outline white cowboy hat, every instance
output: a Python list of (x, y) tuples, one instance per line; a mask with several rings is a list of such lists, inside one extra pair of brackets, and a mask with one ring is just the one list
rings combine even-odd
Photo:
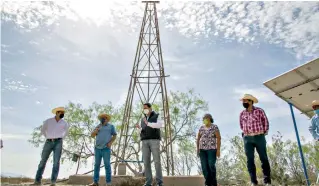
[(315, 100), (312, 102), (312, 106), (319, 106), (319, 100)]
[(52, 111), (53, 114), (57, 114), (55, 113), (59, 111), (65, 112), (65, 108), (63, 107), (56, 107), (58, 108), (54, 108)]
[(105, 113), (102, 113), (98, 115), (98, 119), (103, 118), (107, 119), (109, 122), (111, 118), (111, 116)]
[(252, 100), (254, 104), (255, 103), (258, 103), (258, 99), (255, 97), (249, 94), (244, 94), (244, 95), (240, 100), (240, 101), (247, 100)]

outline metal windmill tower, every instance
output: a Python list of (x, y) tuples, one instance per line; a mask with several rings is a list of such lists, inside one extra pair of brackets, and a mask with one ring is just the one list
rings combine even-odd
[(162, 140), (164, 140), (164, 151), (166, 155), (167, 175), (174, 175), (174, 166), (172, 146), (171, 139), (172, 139), (171, 130), (171, 126), (167, 93), (165, 78), (164, 68), (161, 45), (156, 5), (160, 1), (142, 1), (145, 5), (145, 9), (136, 52), (130, 83), (126, 100), (122, 124), (120, 132), (117, 150), (117, 157), (115, 167), (116, 168), (118, 162), (130, 162), (125, 160), (127, 159), (126, 155), (129, 150), (129, 145), (135, 125), (139, 120), (133, 119), (132, 106), (136, 98), (140, 100), (141, 104), (146, 102), (153, 103), (155, 100), (160, 98), (162, 102), (160, 115), (165, 123), (165, 132), (163, 137), (162, 135)]

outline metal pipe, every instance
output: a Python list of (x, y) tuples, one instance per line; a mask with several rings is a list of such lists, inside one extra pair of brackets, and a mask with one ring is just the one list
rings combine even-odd
[(293, 109), (293, 105), (289, 102), (288, 102), (290, 109), (291, 113), (294, 126), (295, 131), (298, 144), (300, 154), (302, 162), (303, 170), (304, 168), (304, 173), (306, 180), (308, 186), (310, 186), (310, 181), (308, 177), (306, 166), (304, 158), (301, 144), (299, 136), (298, 129), (296, 123), (295, 117)]

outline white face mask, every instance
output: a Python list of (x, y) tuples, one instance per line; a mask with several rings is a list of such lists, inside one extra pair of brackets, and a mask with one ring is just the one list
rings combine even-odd
[(148, 115), (149, 114), (149, 110), (148, 109), (144, 109), (143, 113), (144, 111), (144, 114)]

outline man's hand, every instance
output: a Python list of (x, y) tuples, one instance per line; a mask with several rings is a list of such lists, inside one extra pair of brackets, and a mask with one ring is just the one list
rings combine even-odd
[(136, 128), (140, 129), (140, 126), (138, 122), (135, 126)]
[(107, 143), (107, 147), (110, 148), (112, 146), (112, 142), (108, 142), (110, 143)]
[(98, 133), (100, 129), (100, 127), (96, 127), (91, 134), (91, 137), (95, 137)]
[(96, 133), (98, 133), (101, 127), (97, 127), (94, 131)]
[(217, 158), (220, 158), (220, 150), (217, 150), (216, 155)]
[(147, 126), (148, 124), (148, 120), (147, 122), (146, 118), (144, 118), (144, 122)]

